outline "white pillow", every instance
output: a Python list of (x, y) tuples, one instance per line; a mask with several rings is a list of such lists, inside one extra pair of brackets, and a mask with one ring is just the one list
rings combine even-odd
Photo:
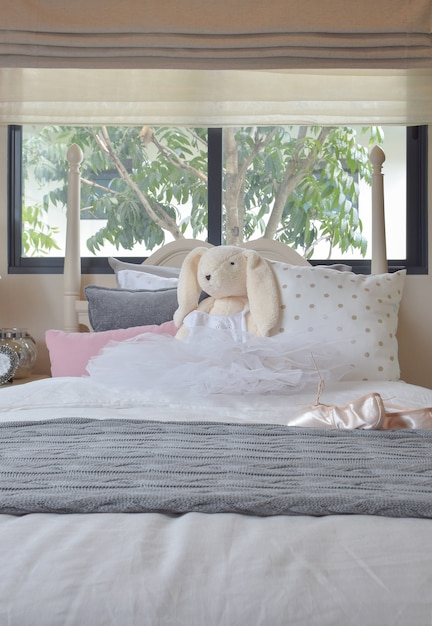
[(118, 271), (116, 277), (118, 286), (123, 289), (158, 290), (163, 289), (176, 288), (178, 284), (178, 277), (168, 277), (158, 276), (154, 274), (141, 271), (136, 271), (127, 269)]
[(113, 257), (109, 257), (107, 261), (116, 274), (122, 270), (126, 270), (141, 271), (159, 276), (171, 278), (172, 277), (178, 277), (180, 273), (180, 268), (178, 268), (167, 266), (160, 266), (150, 265), (146, 263), (134, 263), (122, 261)]
[(339, 272), (321, 267), (295, 266), (273, 261), (272, 266), (279, 282), (282, 303), (279, 321), (272, 334), (282, 333), (289, 341), (289, 334), (307, 333), (307, 337), (318, 344), (323, 340), (341, 342), (349, 358), (350, 368), (342, 380), (398, 380), (400, 376), (397, 336), (398, 313), (404, 285), (406, 271), (377, 275), (358, 275), (351, 272)]

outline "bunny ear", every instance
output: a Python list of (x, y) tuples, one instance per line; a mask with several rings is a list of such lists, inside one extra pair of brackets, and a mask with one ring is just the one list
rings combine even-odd
[(198, 282), (197, 275), (198, 264), (202, 256), (208, 249), (204, 247), (197, 247), (190, 252), (185, 258), (182, 265), (179, 277), (179, 281), (177, 289), (178, 308), (174, 314), (174, 322), (177, 328), (180, 328), (186, 315), (197, 307), (201, 289)]
[(256, 324), (259, 336), (267, 336), (276, 323), (278, 319), (280, 311), (280, 295), (277, 280), (270, 266), (264, 258), (254, 251), (245, 251), (247, 259), (246, 272), (246, 278), (247, 292), (251, 316)]

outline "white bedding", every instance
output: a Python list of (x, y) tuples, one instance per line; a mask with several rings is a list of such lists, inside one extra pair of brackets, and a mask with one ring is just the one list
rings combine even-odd
[[(0, 625), (19, 626), (169, 626), (331, 625), (380, 626), (430, 626), (432, 617), (432, 552), (430, 548), (432, 520), (353, 516), (259, 518), (232, 514), (209, 515), (190, 513), (176, 518), (158, 514), (29, 515), (21, 517), (0, 515), (0, 558), (4, 568), (0, 581)], [(210, 396), (198, 399), (166, 397), (99, 386), (88, 378), (48, 379), (0, 389), (0, 421), (37, 420), (73, 416), (102, 419), (119, 418), (237, 421), (262, 421), (286, 424), (292, 415), (316, 400), (312, 391), (295, 396)], [(403, 383), (348, 382), (329, 385), (321, 397), (322, 402), (343, 404), (372, 391), (380, 393), (387, 403), (414, 408), (432, 406), (432, 391)]]
[[(186, 393), (180, 397), (143, 390), (134, 390), (97, 384), (88, 377), (70, 378), (61, 377), (36, 381), (23, 385), (11, 386), (0, 389), (0, 421), (47, 419), (58, 417), (78, 416), (99, 419), (114, 417), (169, 420), (243, 421), (288, 424), (290, 417), (314, 403), (317, 396), (317, 391), (314, 387), (297, 394), (241, 395), (232, 396), (220, 394), (196, 397)], [(348, 381), (332, 383), (326, 386), (321, 396), (321, 403), (342, 405), (371, 392), (379, 393), (386, 404), (413, 408), (432, 407), (432, 390), (402, 382), (376, 381)]]
[(366, 517), (284, 518), (256, 518), (230, 514), (210, 515), (191, 513), (177, 518), (154, 514), (118, 515), (32, 515), (19, 518), (0, 516), (0, 550), (3, 572), (0, 581), (0, 624), (18, 626), (306, 626), (430, 626), (432, 611), (432, 556), (430, 548), (431, 521)]

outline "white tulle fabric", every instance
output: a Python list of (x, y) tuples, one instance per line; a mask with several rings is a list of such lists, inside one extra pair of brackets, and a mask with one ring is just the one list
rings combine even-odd
[(210, 332), (205, 326), (196, 325), (186, 341), (181, 341), (170, 335), (142, 334), (130, 340), (110, 343), (98, 356), (90, 360), (87, 370), (91, 378), (98, 382), (111, 386), (158, 391), (167, 395), (200, 394), (242, 394), (291, 393), (309, 385), (317, 387), (320, 377), (326, 381), (338, 381), (348, 366), (340, 363), (341, 346), (324, 342), (318, 346), (308, 343), (307, 337), (301, 334), (287, 338), (280, 336), (260, 338), (228, 328), (212, 328)]

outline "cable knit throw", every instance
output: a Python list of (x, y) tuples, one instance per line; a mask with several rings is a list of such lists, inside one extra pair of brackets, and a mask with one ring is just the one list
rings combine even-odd
[(19, 515), (33, 512), (80, 513), (107, 512), (157, 512), (176, 514), (197, 511), (209, 513), (232, 512), (262, 516), (279, 515), (301, 515), (362, 514), (401, 517), (432, 517), (432, 431), (351, 431), (292, 428), (278, 425), (140, 421), (136, 420), (102, 420), (66, 418), (52, 421), (0, 424), (0, 512)]

